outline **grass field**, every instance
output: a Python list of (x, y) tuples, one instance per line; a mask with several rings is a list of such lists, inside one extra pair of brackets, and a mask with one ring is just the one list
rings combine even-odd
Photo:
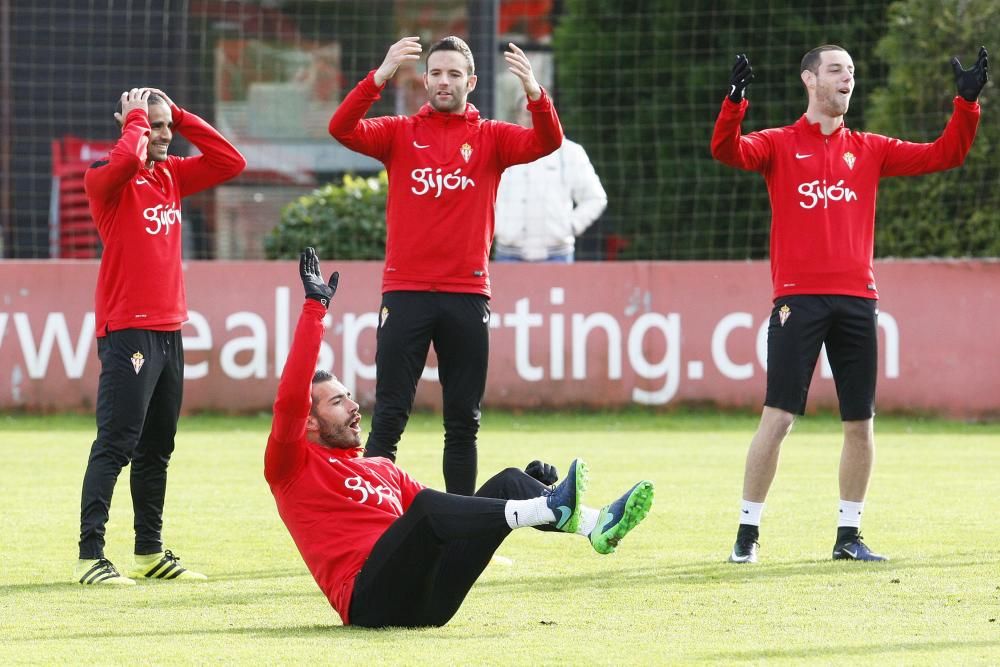
[[(656, 502), (648, 519), (610, 556), (597, 556), (580, 537), (517, 530), (498, 552), (513, 563), (491, 565), (450, 624), (437, 630), (405, 631), (344, 629), (309, 575), (278, 517), (260, 468), (269, 418), (183, 418), (168, 489), (164, 538), (187, 566), (210, 575), (205, 583), (142, 582), (128, 589), (85, 588), (68, 581), (76, 554), (80, 485), (93, 432), (92, 417), (0, 417), (0, 530), (4, 557), (0, 575), (0, 664), (435, 664), (439, 665), (620, 664), (999, 664), (1000, 656), (1000, 426), (880, 417), (876, 424), (878, 455), (863, 531), (870, 545), (893, 558), (882, 565), (830, 561), (835, 528), (839, 423), (828, 415), (802, 419), (787, 442), (762, 525), (761, 564), (738, 566), (725, 563), (734, 536), (744, 457), (756, 418), (708, 414), (650, 415), (638, 411), (624, 414), (520, 416), (487, 412), (480, 443), (480, 482), (500, 468), (542, 457), (564, 469), (571, 458), (581, 455), (592, 468), (588, 504), (601, 505), (644, 476), (656, 482)], [(398, 462), (424, 482), (440, 488), (440, 428), (436, 417), (417, 415), (406, 433)], [(126, 472), (119, 481), (108, 530), (107, 556), (122, 567), (128, 564), (132, 547), (131, 511)]]

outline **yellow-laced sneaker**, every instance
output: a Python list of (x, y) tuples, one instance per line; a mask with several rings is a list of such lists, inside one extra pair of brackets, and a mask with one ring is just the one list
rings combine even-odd
[(196, 580), (204, 580), (208, 578), (204, 575), (185, 568), (179, 563), (180, 559), (169, 550), (159, 553), (147, 555), (135, 555), (133, 567), (129, 574), (133, 577), (137, 578), (171, 580), (181, 579)]
[(120, 574), (112, 563), (106, 558), (98, 559), (79, 559), (74, 567), (73, 574), (74, 581), (86, 585), (104, 584), (119, 585), (135, 585), (136, 581)]

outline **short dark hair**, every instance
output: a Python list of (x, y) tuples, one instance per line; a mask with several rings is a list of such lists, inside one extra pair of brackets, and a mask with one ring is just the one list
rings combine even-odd
[[(312, 379), (312, 383), (313, 385), (333, 380), (337, 378), (329, 372), (324, 370), (316, 370)], [(310, 414), (315, 415), (316, 406), (313, 402), (310, 407)]]
[[(147, 99), (147, 105), (150, 106), (157, 104), (168, 105), (165, 99), (156, 93), (150, 93)], [(116, 113), (121, 114), (122, 110), (122, 102), (120, 96), (116, 103)]]
[(428, 61), (431, 54), (437, 51), (453, 51), (458, 52), (466, 58), (468, 65), (468, 71), (469, 75), (473, 75), (475, 71), (475, 67), (473, 55), (470, 48), (466, 42), (457, 36), (449, 36), (443, 38), (432, 45), (429, 49), (427, 55)]
[(316, 370), (312, 379), (312, 384), (316, 384), (334, 380), (337, 378), (329, 372), (324, 370)]
[(829, 51), (841, 51), (846, 53), (846, 49), (836, 45), (826, 44), (815, 48), (806, 53), (801, 60), (800, 69), (800, 73), (808, 70), (817, 75), (821, 59), (821, 53)]

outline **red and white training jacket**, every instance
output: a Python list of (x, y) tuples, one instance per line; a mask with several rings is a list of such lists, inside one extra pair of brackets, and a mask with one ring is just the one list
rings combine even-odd
[(494, 233), (494, 207), (501, 174), (510, 165), (532, 162), (561, 146), (563, 134), (556, 111), (545, 91), (538, 101), (529, 101), (527, 108), (532, 112), (533, 130), (502, 121), (482, 120), (477, 109), (468, 103), (464, 114), (440, 113), (427, 103), (414, 116), (388, 116), (369, 119), (362, 118), (381, 95), (372, 71), (348, 94), (329, 121), (330, 134), (348, 148), (377, 159), (385, 165), (389, 176), (386, 258), (383, 279), (383, 292), (398, 290), (491, 294), (488, 271), (489, 252)]
[(310, 442), (306, 437), (306, 420), (310, 412), (312, 380), (323, 334), (323, 320), (326, 310), (316, 301), (307, 298), (294, 333), (294, 338), (280, 381), (273, 412), (273, 421), (264, 456), (264, 475), (274, 496), (278, 511), (310, 572), (345, 625), (349, 623), (349, 611), (355, 580), (377, 540), (394, 521), (401, 516), (424, 487), (385, 457), (362, 458), (363, 449), (334, 449)]
[(176, 106), (171, 106), (173, 130), (181, 134), (202, 152), (190, 158), (171, 156), (146, 168), (148, 142), (151, 129), (146, 111), (134, 108), (125, 119), (121, 136), (108, 156), (92, 164), (85, 174), (84, 182), (91, 213), (104, 246), (95, 297), (97, 337), (102, 337), (111, 331), (133, 328), (167, 331), (179, 330), (188, 317), (182, 269), (181, 199), (235, 177), (246, 167), (246, 161), (233, 145), (201, 118)]
[(873, 270), (874, 230), (877, 188), (881, 177), (925, 174), (961, 166), (975, 138), (980, 114), (979, 104), (955, 97), (953, 113), (942, 135), (933, 143), (912, 143), (876, 134), (850, 130), (843, 125), (830, 135), (823, 135), (818, 124), (810, 124), (804, 115), (793, 125), (741, 135), (740, 125), (749, 103), (746, 99), (737, 105), (726, 98), (716, 122), (711, 147), (713, 158), (730, 166), (762, 173), (767, 184), (772, 211), (770, 251), (773, 298), (794, 294), (836, 294), (878, 299)]

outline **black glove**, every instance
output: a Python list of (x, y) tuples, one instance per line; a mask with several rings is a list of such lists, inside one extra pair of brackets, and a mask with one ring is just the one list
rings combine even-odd
[(305, 291), (305, 297), (316, 300), (325, 307), (329, 306), (330, 301), (336, 292), (339, 280), (339, 272), (334, 272), (330, 278), (329, 283), (324, 282), (322, 277), (317, 256), (314, 247), (308, 247), (300, 252), (300, 275)]
[(746, 55), (744, 54), (738, 54), (731, 73), (730, 82), (730, 91), (728, 95), (728, 99), (733, 102), (738, 104), (744, 99), (744, 93), (746, 88), (754, 77), (752, 68)]
[(542, 483), (550, 486), (556, 483), (559, 479), (556, 467), (550, 464), (538, 460), (534, 460), (525, 467), (525, 473)]
[(981, 46), (976, 63), (969, 69), (963, 69), (957, 56), (951, 59), (958, 94), (969, 102), (975, 102), (988, 79), (988, 53), (985, 46)]

